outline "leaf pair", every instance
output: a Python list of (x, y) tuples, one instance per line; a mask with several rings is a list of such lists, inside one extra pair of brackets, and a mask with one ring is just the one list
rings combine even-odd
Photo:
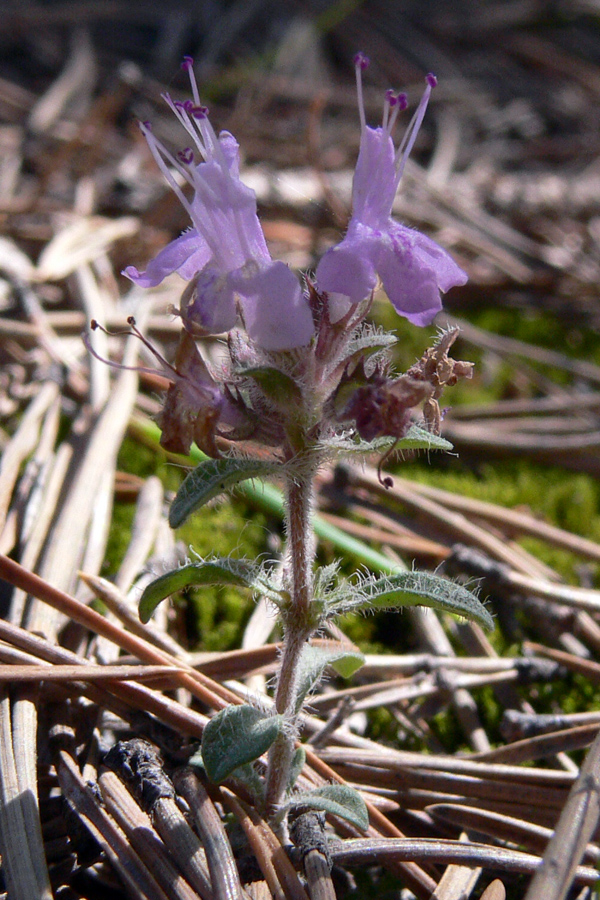
[[(218, 784), (235, 774), (265, 753), (277, 738), (283, 727), (283, 717), (279, 715), (268, 715), (253, 707), (242, 705), (228, 707), (215, 715), (205, 727), (201, 751), (189, 760), (192, 765), (202, 765), (209, 779)], [(363, 832), (368, 826), (368, 811), (359, 793), (346, 785), (323, 785), (310, 791), (296, 794), (289, 798), (281, 812), (306, 808), (322, 810), (348, 820)], [(290, 781), (293, 785), (305, 760), (305, 752), (300, 748), (296, 753)]]

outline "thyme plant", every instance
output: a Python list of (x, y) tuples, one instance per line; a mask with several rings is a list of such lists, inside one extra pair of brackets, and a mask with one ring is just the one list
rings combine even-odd
[[(129, 265), (124, 273), (136, 284), (149, 289), (175, 271), (187, 282), (178, 310), (183, 328), (173, 364), (158, 357), (170, 383), (161, 417), (162, 445), (169, 450), (187, 454), (193, 440), (208, 458), (188, 474), (170, 510), (170, 522), (174, 528), (209, 500), (248, 478), (275, 478), (286, 486), (286, 550), (279, 564), (229, 558), (198, 559), (153, 581), (142, 596), (139, 615), (146, 622), (159, 602), (184, 586), (221, 583), (248, 588), (277, 606), (284, 636), (272, 708), (247, 704), (222, 710), (207, 725), (197, 762), (217, 784), (228, 778), (243, 779), (273, 823), (283, 827), (289, 809), (311, 807), (337, 813), (365, 829), (367, 810), (356, 792), (335, 784), (302, 794), (293, 787), (304, 762), (298, 723), (302, 703), (329, 664), (347, 676), (361, 664), (360, 656), (309, 643), (326, 622), (344, 612), (422, 604), (468, 616), (491, 628), (490, 615), (470, 592), (432, 573), (399, 571), (392, 576), (339, 579), (336, 565), (318, 569), (315, 564), (315, 540), (311, 525), (315, 476), (322, 465), (335, 459), (377, 453), (382, 464), (393, 451), (408, 448), (451, 449), (439, 435), (439, 398), (444, 387), (471, 375), (471, 365), (448, 356), (456, 331), (441, 332), (432, 347), (405, 374), (393, 375), (388, 353), (396, 338), (373, 327), (366, 320), (378, 278), (396, 311), (419, 327), (430, 323), (441, 307), (441, 293), (468, 278), (438, 243), (391, 218), (392, 203), (436, 81), (428, 74), (424, 94), (398, 148), (391, 137), (397, 118), (407, 107), (406, 95), (386, 92), (381, 127), (367, 126), (362, 95), (362, 74), (369, 60), (360, 52), (355, 59), (361, 139), (353, 185), (351, 218), (345, 238), (325, 253), (312, 277), (298, 278), (284, 263), (271, 258), (257, 214), (255, 193), (240, 180), (238, 143), (228, 131), (216, 134), (201, 102), (190, 57), (184, 60), (193, 98), (182, 102), (163, 96), (191, 143), (174, 155), (145, 123), (140, 126), (158, 166), (190, 217), (191, 227), (150, 261), (144, 273)], [(218, 370), (202, 357), (195, 339), (224, 331), (227, 335), (226, 360)], [(420, 424), (415, 424), (415, 409), (422, 409)], [(191, 187), (191, 200), (180, 185)]]

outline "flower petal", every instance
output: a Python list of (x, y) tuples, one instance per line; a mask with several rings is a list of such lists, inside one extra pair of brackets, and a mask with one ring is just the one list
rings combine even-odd
[(185, 327), (193, 334), (216, 334), (227, 331), (234, 327), (236, 319), (236, 309), (234, 292), (228, 274), (223, 274), (212, 266), (206, 266), (186, 288), (181, 300), (181, 314)]
[(140, 273), (136, 267), (128, 266), (122, 273), (136, 284), (144, 288), (153, 287), (159, 284), (169, 275), (176, 271), (187, 281), (207, 263), (211, 255), (210, 250), (203, 239), (198, 234), (196, 230), (192, 229), (170, 243), (151, 260), (145, 272)]
[(466, 284), (468, 277), (467, 273), (459, 267), (448, 253), (432, 239), (417, 231), (413, 231), (413, 248), (414, 254), (424, 267), (429, 266), (434, 269), (438, 286), (443, 293), (454, 286)]
[(316, 279), (319, 289), (331, 293), (342, 294), (350, 298), (351, 302), (355, 304), (360, 302), (371, 293), (376, 283), (376, 272), (373, 260), (377, 253), (377, 246), (362, 238), (356, 231), (347, 234), (343, 241), (326, 252), (316, 268)]
[(380, 245), (377, 269), (385, 291), (397, 312), (416, 325), (423, 326), (429, 324), (442, 307), (440, 292), (437, 282), (435, 272), (431, 266), (424, 266), (412, 247), (411, 230), (403, 226), (395, 225), (387, 240)]
[(230, 278), (230, 283), (234, 284), (240, 298), (247, 333), (252, 340), (264, 349), (275, 351), (292, 349), (309, 343), (314, 333), (314, 324), (308, 301), (301, 289), (298, 279), (282, 261), (276, 261), (264, 268), (250, 271), (248, 266)]
[(352, 196), (353, 200), (352, 209), (353, 218), (359, 219), (363, 224), (376, 227), (389, 217), (397, 187), (394, 144), (389, 134), (382, 129), (366, 127), (361, 136), (360, 148), (353, 181)]

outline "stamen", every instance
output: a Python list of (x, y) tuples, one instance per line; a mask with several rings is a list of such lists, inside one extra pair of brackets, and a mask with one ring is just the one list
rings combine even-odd
[(391, 134), (398, 116), (400, 112), (404, 111), (408, 105), (407, 94), (400, 92), (395, 97), (395, 103), (389, 105), (393, 106), (392, 113), (389, 119), (388, 126), (388, 132)]
[(184, 56), (181, 67), (188, 72), (189, 77), (195, 104), (198, 106), (200, 105), (200, 100), (198, 88), (193, 67), (193, 58), (189, 56)]
[(362, 51), (358, 51), (355, 55), (353, 59), (354, 65), (362, 70), (366, 70), (370, 64), (370, 60), (368, 56)]
[(370, 62), (368, 57), (361, 51), (356, 54), (354, 60), (357, 89), (357, 94), (359, 113), (362, 134), (366, 128), (366, 123), (362, 85), (362, 72), (368, 68)]
[(184, 102), (178, 101), (173, 101), (169, 94), (165, 93), (162, 97), (173, 112), (181, 124), (193, 140), (202, 158), (206, 161), (207, 157), (206, 150), (198, 135), (198, 131), (190, 119), (190, 111), (194, 109), (194, 105), (192, 101), (188, 100)]
[(436, 76), (430, 73), (426, 76), (426, 87), (418, 106), (409, 124), (401, 144), (396, 154), (395, 158), (397, 170), (396, 183), (398, 184), (402, 176), (406, 162), (412, 150), (425, 115), (432, 89), (436, 86), (437, 82)]
[(192, 148), (188, 147), (177, 152), (177, 158), (183, 163), (187, 165), (192, 165), (194, 162), (194, 154)]
[(384, 98), (384, 110), (383, 114), (382, 127), (384, 131), (388, 131), (388, 122), (390, 109), (396, 105), (397, 101), (396, 95), (392, 89), (388, 89), (385, 93)]
[(149, 148), (159, 167), (165, 178), (192, 220), (195, 224), (196, 221), (193, 209), (177, 183), (165, 162), (166, 158), (179, 171), (190, 185), (194, 187), (194, 182), (189, 173), (154, 136), (145, 125), (140, 125), (142, 132), (146, 138)]

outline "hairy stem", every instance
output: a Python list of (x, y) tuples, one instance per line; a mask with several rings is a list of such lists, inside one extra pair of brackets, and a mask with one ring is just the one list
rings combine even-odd
[(283, 801), (289, 778), (291, 761), (294, 753), (297, 714), (295, 708), (298, 665), (303, 648), (315, 627), (311, 608), (313, 589), (313, 566), (315, 551), (315, 544), (311, 521), (313, 494), (313, 478), (319, 462), (315, 458), (301, 477), (297, 477), (288, 483), (286, 519), (288, 540), (288, 564), (292, 601), (285, 618), (284, 645), (277, 680), (275, 699), (276, 712), (285, 717), (285, 728), (272, 746), (269, 757), (266, 788), (266, 803), (269, 814), (273, 815)]

